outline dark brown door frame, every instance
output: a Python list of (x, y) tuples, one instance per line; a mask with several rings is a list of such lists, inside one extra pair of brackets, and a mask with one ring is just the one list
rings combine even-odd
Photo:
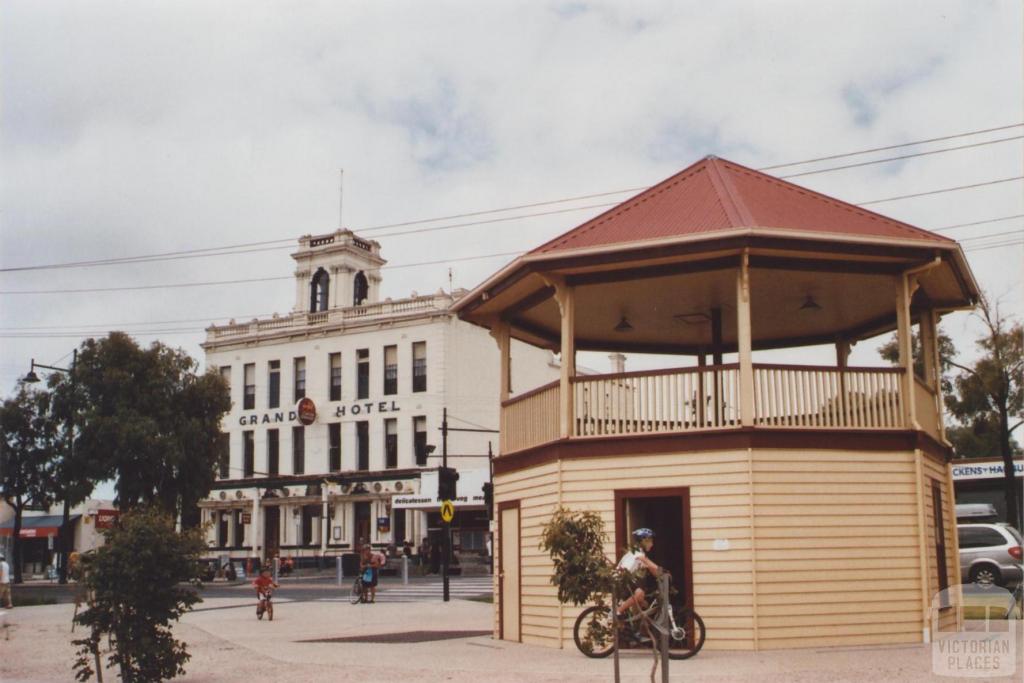
[(517, 510), (518, 539), (519, 547), (517, 551), (519, 586), (517, 598), (518, 610), (518, 625), (519, 637), (518, 642), (522, 642), (522, 545), (522, 530), (521, 501), (517, 500), (498, 502), (497, 506), (499, 550), (500, 554), (499, 575), (499, 640), (504, 640), (504, 609), (506, 594), (504, 582), (506, 554), (503, 550), (504, 546), (503, 511), (511, 509)]
[(686, 606), (693, 608), (692, 539), (689, 487), (667, 487), (663, 488), (621, 489), (614, 490), (615, 508), (615, 546), (617, 555), (627, 546), (630, 531), (626, 528), (626, 501), (630, 499), (643, 498), (677, 497), (681, 500), (684, 583), (681, 589), (677, 585), (677, 590), (681, 590)]

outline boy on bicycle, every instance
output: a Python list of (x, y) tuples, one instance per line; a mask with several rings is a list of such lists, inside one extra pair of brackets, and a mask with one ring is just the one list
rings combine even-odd
[(271, 576), (271, 571), (269, 567), (263, 567), (260, 574), (252, 583), (256, 591), (258, 600), (257, 609), (257, 618), (262, 619), (264, 611), (268, 612), (269, 619), (273, 621), (273, 608), (270, 602), (273, 588), (277, 588), (280, 585), (274, 581)]
[(654, 532), (648, 528), (638, 528), (632, 532), (633, 544), (632, 549), (624, 554), (617, 566), (618, 570), (627, 573), (634, 588), (631, 596), (620, 604), (617, 609), (617, 616), (620, 616), (635, 605), (642, 609), (647, 608), (646, 597), (647, 592), (654, 589), (654, 579), (662, 570), (646, 556), (654, 546)]

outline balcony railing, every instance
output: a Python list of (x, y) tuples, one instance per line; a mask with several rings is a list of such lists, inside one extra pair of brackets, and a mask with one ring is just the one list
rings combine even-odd
[(754, 422), (755, 426), (860, 429), (875, 429), (898, 428), (903, 426), (903, 401), (900, 383), (902, 372), (900, 368), (859, 368), (842, 370), (836, 367), (754, 364)]
[(560, 412), (558, 399), (560, 395), (559, 382), (555, 381), (502, 403), (503, 425), (500, 436), (501, 453), (528, 448), (555, 440), (559, 437)]
[(257, 336), (263, 334), (305, 330), (313, 327), (404, 315), (435, 310), (444, 311), (451, 305), (451, 298), (447, 295), (437, 294), (407, 299), (381, 302), (367, 305), (333, 309), (319, 312), (300, 313), (242, 323), (232, 323), (220, 326), (212, 326), (207, 329), (207, 341), (217, 341), (244, 336)]
[[(573, 419), (571, 423), (571, 439), (632, 434), (674, 433), (737, 428), (743, 425), (739, 364), (601, 375), (578, 376), (572, 380)], [(847, 429), (881, 430), (906, 428), (901, 368), (846, 368), (814, 366), (754, 364), (753, 416), (748, 422), (759, 428)], [(556, 440), (560, 437), (560, 383), (554, 382), (504, 402), (501, 453), (509, 453)], [(923, 389), (917, 390), (916, 404), (930, 401), (931, 408), (919, 408), (923, 421), (937, 422), (934, 395)]]
[(593, 436), (638, 433), (673, 432), (697, 429), (718, 428), (738, 424), (740, 407), (738, 364), (706, 367), (576, 377), (573, 383), (574, 401), (574, 436)]

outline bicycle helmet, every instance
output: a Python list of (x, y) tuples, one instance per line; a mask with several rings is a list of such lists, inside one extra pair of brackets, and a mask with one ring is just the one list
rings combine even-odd
[(649, 538), (655, 538), (655, 533), (651, 529), (647, 528), (638, 528), (632, 532), (632, 536), (636, 541), (640, 541)]

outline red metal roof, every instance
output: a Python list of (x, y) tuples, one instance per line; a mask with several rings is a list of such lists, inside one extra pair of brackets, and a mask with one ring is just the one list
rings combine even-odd
[(947, 245), (955, 242), (947, 238), (824, 195), (729, 161), (709, 156), (615, 207), (533, 250), (530, 254), (543, 254), (566, 250), (707, 233), (739, 228), (770, 228), (865, 237), (896, 238), (933, 241)]

